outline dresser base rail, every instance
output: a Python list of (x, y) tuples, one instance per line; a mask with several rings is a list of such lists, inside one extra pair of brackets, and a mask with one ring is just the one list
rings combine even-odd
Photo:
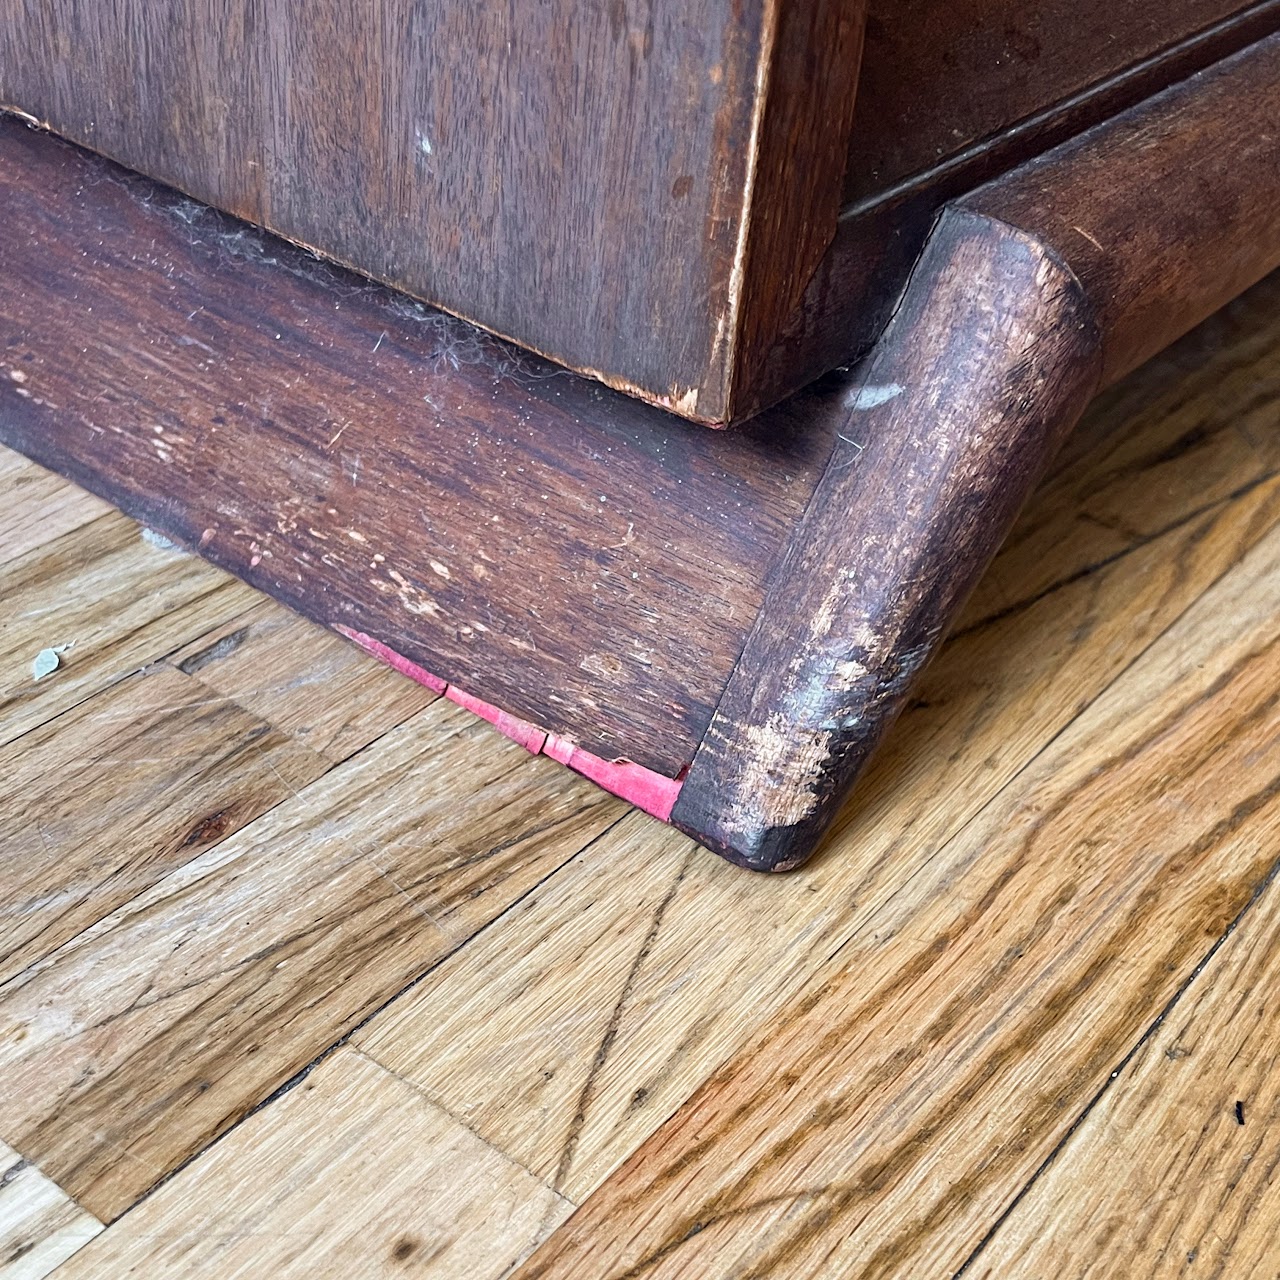
[(831, 375), (734, 432), (712, 434), (603, 388), (9, 118), (0, 123), (0, 441), (83, 484), (138, 519), (480, 714), (530, 749), (554, 756), (744, 867), (783, 871), (809, 857), (1065, 435), (1091, 396), (1280, 264), (1280, 36), (1270, 36), (945, 208), (883, 336), (860, 367)]

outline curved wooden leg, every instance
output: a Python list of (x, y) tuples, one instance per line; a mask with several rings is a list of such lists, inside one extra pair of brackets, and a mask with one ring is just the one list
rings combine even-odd
[(957, 208), (943, 213), (893, 320), (848, 397), (848, 419), (814, 497), (771, 580), (765, 603), (693, 762), (673, 811), (671, 822), (736, 863), (755, 869), (784, 871), (806, 860), (859, 771), (902, 706), (908, 688), (1006, 535), (1029, 490), (1098, 385), (1101, 346), (1084, 291), (1073, 273), (1043, 243), (990, 216)]
[[(566, 763), (747, 867), (781, 870), (807, 857), (1091, 389), (1119, 377), (1280, 264), (1280, 32), (970, 193), (942, 215), (883, 341), (842, 393), (832, 380), (769, 413), (735, 437), (696, 433), (438, 314), (405, 313), (403, 302), (211, 214), (191, 222), (191, 203), (0, 118), (0, 211), (7, 221), (0, 278), (0, 439), (91, 488), (170, 537), (452, 696), (531, 748)], [(228, 247), (247, 236), (270, 251), (229, 264)]]
[(1133, 368), (1280, 263), (1280, 209), (1275, 198), (1278, 33), (983, 187), (943, 213), (852, 401), (833, 458), (770, 583), (766, 601), (698, 749), (671, 820), (709, 847), (748, 867), (778, 871), (804, 862), (903, 701), (908, 684), (928, 658), (1004, 536), (1036, 478), (1094, 390)]

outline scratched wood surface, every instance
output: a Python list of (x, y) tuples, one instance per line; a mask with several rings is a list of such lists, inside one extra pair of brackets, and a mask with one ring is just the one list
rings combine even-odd
[(386, 0), (354, 10), (343, 0), (312, 0), (306, 5), (245, 0), (170, 0), (161, 13), (136, 0), (66, 0), (55, 6), (0, 2), (0, 104), (14, 106), (106, 155), (417, 294), (567, 364), (700, 419), (724, 421), (834, 235), (861, 51), (863, 0), (689, 0), (673, 5), (562, 0), (536, 5), (478, 5), (466, 0)]
[[(820, 858), (786, 878), (749, 877), (196, 561), (49, 481), (50, 522), (18, 522), (23, 547), (0, 564), (7, 699), (0, 707), (0, 1141), (0, 1276), (301, 1276), (333, 1263), (363, 1275), (1006, 1276), (1172, 1274), (1192, 1255), (1246, 1276), (1275, 1274), (1274, 1091), (1280, 711), (1280, 279), (1269, 279), (1105, 395), (1071, 438)], [(0, 492), (39, 492), (40, 476), (0, 453)], [(51, 675), (33, 679), (36, 652), (75, 640)]]

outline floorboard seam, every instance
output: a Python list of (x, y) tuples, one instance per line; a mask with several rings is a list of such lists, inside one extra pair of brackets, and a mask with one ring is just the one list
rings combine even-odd
[(1080, 582), (1097, 573), (1152, 545), (1161, 539), (1207, 515), (1226, 508), (1266, 484), (1280, 477), (1280, 469), (1267, 472), (1215, 501), (1188, 513), (1151, 534), (1138, 538), (1128, 546), (1110, 555), (1088, 564), (1034, 593), (951, 633), (948, 637), (948, 642), (983, 630), (989, 626), (1033, 607), (1062, 589)]
[(1086, 1105), (1023, 1186), (1012, 1199), (952, 1276), (952, 1280), (960, 1280), (985, 1249), (1017, 1207), (1064, 1150), (1079, 1129), (1140, 1050), (1147, 1044), (1173, 1012), (1191, 986), (1212, 961), (1223, 945), (1231, 938), (1257, 903), (1280, 876), (1280, 859), (1277, 859), (1223, 933), (1200, 959), (1153, 1020), (1119, 1061)]
[(428, 1104), (444, 1114), (508, 1163), (521, 1169), (559, 1199), (576, 1209), (580, 1203), (570, 1198), (563, 1190), (558, 1190), (549, 1181), (526, 1164), (494, 1143), (416, 1081), (399, 1073), (357, 1044), (347, 1043), (344, 1047), (407, 1087)]
[[(109, 678), (105, 683), (35, 724), (29, 726), (14, 737), (0, 744), (0, 749), (6, 749), (21, 742), (30, 734), (51, 725), (55, 725), (61, 718), (83, 706), (101, 694), (115, 688), (126, 680), (156, 666), (166, 663), (169, 656), (192, 641), (187, 640), (168, 652), (160, 654)], [(181, 607), (187, 607), (207, 598), (236, 580), (229, 578), (224, 582), (216, 582), (209, 590), (191, 597)], [(159, 616), (118, 637), (111, 647), (124, 643), (167, 614)]]
[[(611, 832), (634, 811), (629, 808), (611, 824), (538, 880), (494, 918), (481, 926), (456, 946), (444, 952), (419, 975), (399, 989), (252, 1107), (157, 1180), (107, 1225), (120, 1221), (247, 1121), (303, 1082), (315, 1069), (336, 1052), (348, 1044), (355, 1035), (392, 1004), (428, 978), (440, 965), (493, 926), (566, 865), (581, 856)], [(520, 1164), (504, 1152), (500, 1153), (513, 1163)]]

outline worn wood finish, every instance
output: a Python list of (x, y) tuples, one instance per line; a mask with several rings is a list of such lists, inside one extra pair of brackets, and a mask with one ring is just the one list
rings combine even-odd
[(789, 870), (809, 856), (855, 778), (902, 705), (912, 682), (1011, 526), (1026, 496), (1098, 385), (1098, 337), (1080, 285), (1039, 242), (991, 219), (956, 212), (946, 215), (932, 237), (891, 326), (847, 401), (849, 416), (821, 482), (778, 567), (748, 642), (697, 754), (671, 816), (674, 824), (738, 864), (760, 870)]
[(1092, 392), (1153, 354), (1280, 263), (1280, 216), (1272, 184), (1240, 176), (1280, 171), (1280, 34), (1274, 35), (978, 192), (944, 214), (849, 407), (849, 417), (805, 517), (798, 525), (672, 813), (673, 823), (736, 862), (758, 869), (786, 870), (808, 857), (967, 595), (994, 553), (1035, 480)]
[(391, 0), (357, 23), (333, 0), (307, 6), (233, 4), (225, 12), (208, 0), (182, 0), (160, 26), (137, 0), (41, 6), (10, 0), (0, 43), (0, 98), (104, 153), (625, 389), (701, 421), (741, 419), (866, 349), (882, 327), (932, 219), (943, 202), (1137, 101), (1277, 25), (1276, 0), (1184, 0), (1122, 9), (1045, 0), (1028, 10), (1001, 0), (871, 5), (869, 57), (862, 59), (864, 0), (777, 0), (602, 10), (575, 0), (509, 14)]
[(722, 422), (834, 235), (860, 54), (864, 0), (696, 0), (675, 4), (605, 5), (576, 0), (516, 7), (389, 0), (356, 13), (343, 1), (186, 0), (167, 6), (162, 20), (141, 0), (74, 0), (54, 6), (7, 0), (0, 8), (0, 99), (129, 166), (398, 286), (560, 361), (694, 418)]
[[(1280, 29), (1280, 0), (1260, 1), (1124, 70), (1042, 110), (899, 183), (864, 195), (843, 212), (831, 247), (760, 370), (753, 405), (765, 405), (832, 368), (864, 355), (882, 332), (941, 207), (1140, 103), (1145, 99)], [(1107, 22), (1128, 23), (1132, 13), (1151, 10), (1135, 5), (1107, 17)], [(1000, 76), (991, 68), (971, 82), (981, 97), (981, 83)], [(931, 105), (950, 101), (930, 87), (924, 96)], [(1020, 21), (1035, 21), (1024, 5)]]
[(193, 1167), (187, 1168), (59, 1271), (59, 1280), (168, 1275), (188, 1277), (266, 1276), (304, 1280), (319, 1275), (343, 1274), (366, 1277), (421, 1276), (442, 1280), (498, 1280), (568, 1214), (572, 1207), (402, 1082), (351, 1049), (340, 1049), (296, 1086), (246, 1122)]
[[(767, 414), (737, 439), (710, 441), (679, 423), (325, 267), (96, 161), (11, 126), (5, 134), (7, 216), (23, 235), (0, 298), (11, 325), (1, 432), (30, 455), (48, 461), (252, 582), (466, 700), (476, 695), (535, 751), (640, 769), (661, 795), (646, 807), (745, 865), (780, 870), (806, 858), (1091, 390), (1173, 337), (1280, 260), (1280, 223), (1254, 173), (1280, 164), (1280, 143), (1267, 123), (1280, 107), (1280, 35), (1274, 35), (989, 186), (944, 214), (892, 327), (863, 369), (833, 377)], [(33, 316), (32, 298), (70, 296), (96, 311), (98, 343), (72, 370), (61, 353), (79, 340), (73, 308)]]
[(169, 193), (11, 120), (0, 126), (0, 212), (13, 233), (0, 247), (0, 439), (72, 477), (310, 617), (370, 634), (428, 670), (607, 759), (624, 757), (672, 778), (689, 762), (758, 607), (769, 567), (811, 494), (840, 418), (838, 386), (815, 388), (743, 434), (708, 433), (547, 364)]
[(1280, 1188), (1274, 1174), (1280, 1160), (1278, 1062), (1280, 1055), (1272, 997), (1280, 978), (1280, 894), (1273, 883), (1262, 893), (1154, 1033), (1146, 1037), (1120, 1073), (976, 1256), (966, 1274), (976, 1280), (1029, 1276), (1154, 1278), (1202, 1274), (1265, 1279), (1280, 1266)]
[[(833, 834), (833, 853), (784, 878), (745, 877), (674, 832), (634, 815), (528, 891), (357, 1034), (390, 1066), (511, 1160), (555, 1173), (569, 1144), (564, 1189), (571, 1200), (588, 1194), (720, 1065), (789, 1026), (834, 1033), (912, 949), (937, 943), (943, 907), (987, 906), (967, 930), (950, 929), (932, 980), (908, 982), (895, 1020), (881, 1010), (843, 1036), (854, 1099), (878, 1089), (857, 1036), (870, 1025), (915, 1082), (878, 1124), (842, 1138), (816, 1094), (792, 1086), (801, 1057), (756, 1055), (752, 1109), (774, 1108), (802, 1144), (793, 1167), (773, 1166), (780, 1194), (812, 1185), (801, 1177), (858, 1174), (864, 1143), (900, 1142), (926, 1172), (926, 1183), (974, 1203), (955, 1236), (982, 1237), (1160, 1012), (1163, 991), (1182, 989), (1220, 937), (1230, 898), (1274, 846), (1273, 812), (1230, 807), (1274, 771), (1266, 703), (1277, 687), (1266, 646), (1276, 627), (1274, 535), (1261, 560), (1247, 556), (1279, 519), (1280, 278), (1273, 277), (1101, 399), (1060, 457)], [(330, 1252), (359, 1274), (430, 1266), (430, 1250), (396, 1260), (418, 1205), (435, 1206), (464, 1232), (440, 1230), (452, 1274), (486, 1274), (491, 1259), (520, 1257), (513, 1226), (545, 1192), (454, 1128), (385, 1076), (361, 1076), (357, 1090), (330, 1089), (322, 1074), (340, 1048), (124, 1213), (76, 1269), (93, 1276), (120, 1263), (141, 1277), (190, 1268), (278, 1272)], [(925, 1214), (924, 1255), (904, 1252), (897, 1275), (951, 1274), (932, 1257), (945, 1214), (882, 1177), (865, 1237), (877, 1246)], [(563, 780), (477, 727), (473, 755), (436, 750), (424, 732), (413, 766), (465, 808), (487, 789), (476, 768), (488, 749), (542, 769), (548, 788)], [(947, 993), (979, 1006), (969, 1028), (1002, 1009), (993, 1034), (963, 1030), (926, 1059), (913, 1055)], [(1057, 932), (1004, 960), (995, 1004), (983, 959), (1014, 945), (1064, 878), (1078, 893), (1052, 920)], [(695, 1194), (731, 1147), (715, 1115), (683, 1164)], [(839, 1274), (860, 1275), (840, 1250), (846, 1219), (803, 1213), (803, 1228)], [(294, 1015), (265, 1021), (257, 1052), (284, 1060), (317, 1023)], [(207, 1001), (180, 1013), (191, 1039), (244, 1043)], [(355, 800), (339, 834), (351, 845), (384, 842), (380, 807)], [(361, 982), (402, 963), (402, 947), (376, 945), (362, 953)], [(276, 726), (304, 726), (313, 689), (298, 682), (299, 708), (263, 701)], [(84, 1020), (77, 986), (41, 1007), (50, 1025)], [(315, 784), (289, 805), (314, 803), (312, 831), (328, 829), (333, 792)], [(187, 947), (172, 952), (144, 999), (184, 1000), (167, 978)], [(135, 907), (156, 926), (183, 896), (147, 894)], [(1196, 1210), (1205, 1188), (1184, 1179), (1159, 1189)], [(1076, 1002), (1067, 1014), (1037, 977), (1047, 965)], [(202, 1123), (203, 1113), (180, 1105), (164, 1108), (166, 1128)], [(1000, 1142), (1036, 1147), (1016, 1169), (992, 1149)], [(118, 1111), (136, 1116), (127, 1096), (153, 1076), (129, 1069)], [(652, 1200), (659, 1216), (696, 1203), (679, 1192)], [(1122, 1021), (1137, 1029), (1113, 1057), (1106, 1042)], [(1137, 902), (1150, 924), (1118, 941)], [(1035, 836), (1018, 870), (1020, 822), (1030, 820)], [(270, 893), (256, 906), (266, 927), (281, 905)], [(1084, 782), (1064, 811), (1045, 797)], [(292, 1106), (313, 1079), (323, 1104)], [(1150, 744), (1132, 760), (1116, 744), (1140, 738)], [(801, 1007), (831, 985), (831, 1002), (806, 1014)], [(473, 1175), (493, 1170), (497, 1200)], [(207, 919), (224, 918), (229, 899), (219, 896)], [(983, 886), (1013, 876), (994, 901)], [(760, 1238), (749, 1221), (731, 1240)], [(1104, 1063), (1090, 1082), (1079, 1061)], [(250, 877), (244, 911), (263, 881)], [(273, 872), (296, 877), (292, 857)]]
[(1280, 726), (1280, 532), (1274, 529), (987, 807), (892, 893), (851, 941), (810, 969), (806, 987), (610, 1178), (518, 1273), (522, 1280), (556, 1277), (907, 1277), (955, 1274), (1225, 931), (1276, 874), (1280, 795), (1274, 748)]
[(1280, 264), (1280, 205), (1276, 201), (1280, 159), (1280, 36), (1279, 32), (1201, 72), (1118, 118), (973, 193), (963, 205), (1001, 218), (1052, 245), (1085, 285), (1103, 337), (1103, 381), (1109, 383), (1138, 365)]

